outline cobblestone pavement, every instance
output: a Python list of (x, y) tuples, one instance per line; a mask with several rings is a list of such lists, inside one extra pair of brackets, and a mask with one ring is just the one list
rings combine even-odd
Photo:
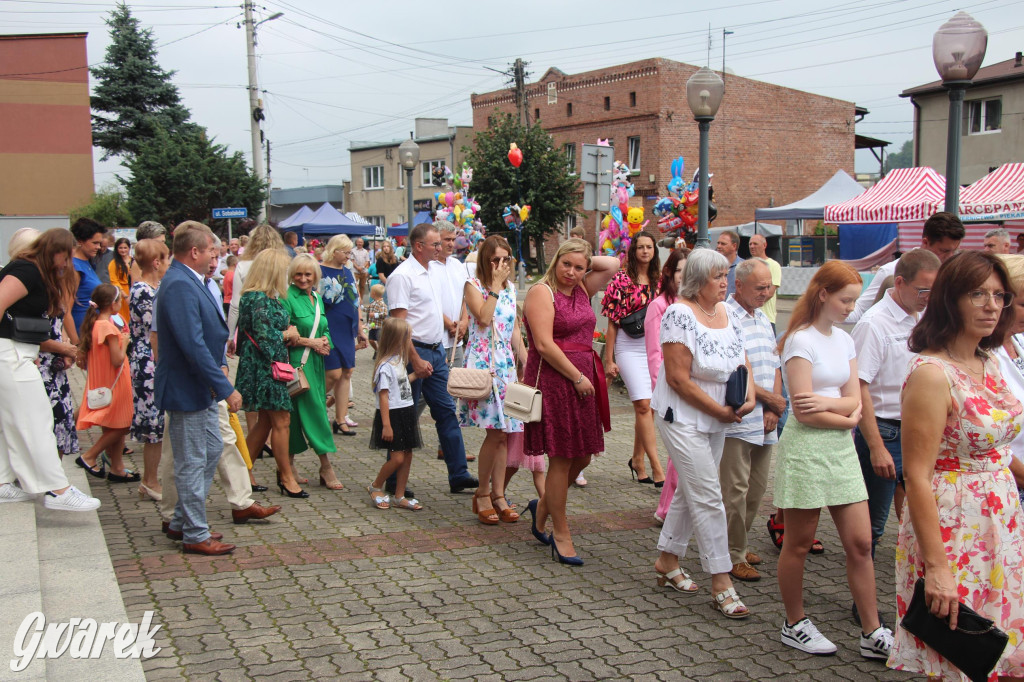
[[(332, 461), (347, 489), (335, 493), (316, 486), (317, 461), (311, 452), (298, 456), (300, 470), (310, 477), (310, 500), (290, 500), (273, 491), (255, 496), (258, 501), (281, 504), (285, 509), (265, 523), (234, 526), (220, 483), (215, 482), (208, 507), (211, 525), (239, 548), (224, 559), (185, 555), (159, 532), (160, 520), (153, 501), (140, 501), (133, 486), (96, 482), (92, 491), (104, 502), (99, 515), (130, 620), (138, 623), (146, 610), (155, 610), (160, 654), (144, 663), (148, 679), (271, 680), (337, 679), (352, 680), (572, 680), (625, 679), (731, 681), (761, 679), (808, 680), (894, 680), (908, 677), (860, 658), (840, 545), (830, 520), (824, 519), (819, 534), (828, 549), (823, 556), (810, 556), (805, 580), (807, 612), (840, 649), (836, 657), (814, 658), (783, 646), (778, 639), (783, 612), (775, 581), (777, 554), (765, 531), (770, 495), (752, 532), (752, 543), (764, 559), (761, 582), (736, 584), (754, 616), (744, 621), (727, 620), (710, 609), (709, 576), (702, 572), (693, 550), (683, 563), (703, 589), (693, 597), (655, 587), (653, 567), (659, 530), (651, 517), (658, 497), (654, 487), (633, 483), (624, 465), (632, 449), (632, 410), (622, 388), (612, 390), (613, 431), (606, 435), (607, 453), (586, 470), (588, 487), (570, 491), (569, 512), (576, 546), (587, 565), (576, 569), (557, 564), (529, 533), (528, 516), (516, 524), (484, 527), (470, 511), (471, 494), (450, 495), (444, 465), (434, 457), (438, 440), (428, 417), (424, 418), (425, 446), (414, 458), (411, 485), (427, 508), (421, 512), (372, 509), (364, 489), (381, 464), (381, 455), (366, 448), (372, 408), (369, 386), (370, 351), (362, 351), (355, 378), (359, 438), (336, 437), (339, 451)], [(893, 522), (876, 558), (883, 619), (894, 621), (892, 568), (894, 533)], [(521, 472), (510, 485), (509, 496), (522, 507), (534, 494), (529, 475)], [(255, 466), (258, 481), (273, 484), (274, 471), (264, 459)], [(478, 430), (464, 430), (468, 452), (476, 452), (482, 439)], [(136, 443), (132, 463), (141, 466), (141, 447)], [(80, 393), (83, 375), (72, 369)], [(96, 432), (82, 434), (87, 445)]]

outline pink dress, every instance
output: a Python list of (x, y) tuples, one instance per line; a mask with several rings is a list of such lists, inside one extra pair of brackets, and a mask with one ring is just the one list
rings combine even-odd
[[(542, 418), (540, 422), (526, 424), (524, 451), (526, 455), (547, 455), (551, 457), (575, 458), (598, 454), (604, 450), (603, 428), (595, 395), (579, 399), (571, 381), (543, 362), (533, 340), (528, 318), (526, 324), (529, 346), (528, 356), (524, 374), (524, 383), (538, 386), (542, 393)], [(576, 286), (570, 297), (553, 290), (554, 303), (553, 339), (557, 345), (569, 344), (581, 350), (564, 350), (566, 356), (581, 373), (597, 387), (592, 347), (597, 319), (584, 286)], [(539, 368), (539, 384), (535, 384)]]
[[(963, 602), (1007, 632), (1010, 638), (1002, 657), (989, 679), (994, 681), (997, 675), (1024, 677), (1024, 571), (1021, 560), (1024, 545), (1022, 512), (1016, 484), (1008, 468), (1012, 456), (1008, 446), (1021, 430), (1023, 405), (1008, 389), (993, 359), (986, 359), (984, 383), (980, 383), (954, 365), (933, 357), (915, 356), (910, 365), (910, 373), (923, 364), (940, 366), (949, 382), (952, 411), (946, 423), (932, 481), (943, 544)], [(895, 643), (888, 661), (889, 667), (936, 676), (946, 680), (968, 680), (956, 668), (901, 627), (895, 627)], [(897, 541), (895, 575), (898, 619), (904, 618), (918, 577), (925, 574), (909, 512), (904, 514)]]

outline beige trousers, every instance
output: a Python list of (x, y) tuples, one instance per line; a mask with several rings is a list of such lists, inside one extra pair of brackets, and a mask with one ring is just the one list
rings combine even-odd
[(719, 473), (723, 502), (726, 510), (729, 553), (734, 564), (745, 562), (748, 548), (748, 532), (757, 516), (761, 501), (766, 491), (774, 445), (755, 445), (740, 439), (726, 437), (722, 457), (719, 467)]

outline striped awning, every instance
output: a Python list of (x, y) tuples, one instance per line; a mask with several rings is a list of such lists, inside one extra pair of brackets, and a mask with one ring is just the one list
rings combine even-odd
[(965, 222), (1020, 219), (1024, 218), (1024, 163), (1006, 163), (960, 192), (960, 218)]
[(894, 169), (875, 185), (859, 196), (837, 205), (825, 206), (824, 221), (828, 223), (898, 223), (908, 221), (925, 220), (937, 211), (941, 210), (944, 203), (945, 178), (928, 167)]

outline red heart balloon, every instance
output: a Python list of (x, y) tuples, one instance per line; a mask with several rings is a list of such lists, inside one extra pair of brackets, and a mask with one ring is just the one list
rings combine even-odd
[(519, 168), (523, 160), (523, 154), (521, 150), (517, 147), (513, 145), (508, 154), (508, 158), (510, 162), (515, 168)]

